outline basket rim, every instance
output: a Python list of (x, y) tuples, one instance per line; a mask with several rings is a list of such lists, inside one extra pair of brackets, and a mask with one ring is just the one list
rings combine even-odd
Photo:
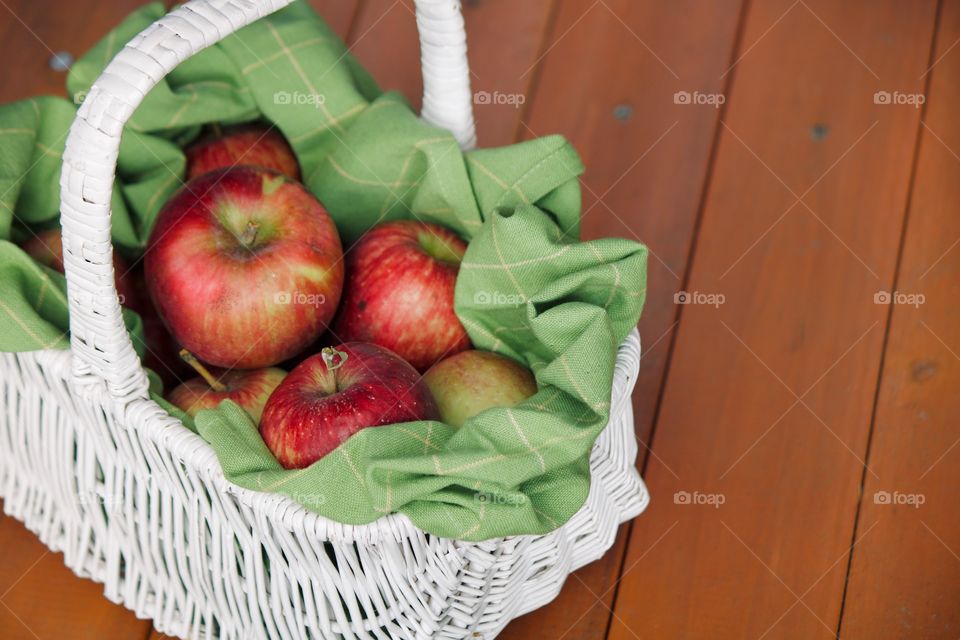
[[(405, 514), (399, 512), (389, 513), (367, 524), (351, 524), (341, 523), (311, 511), (284, 494), (254, 491), (232, 483), (226, 477), (212, 446), (197, 433), (193, 432), (151, 398), (133, 398), (122, 404), (111, 395), (104, 384), (71, 385), (72, 349), (28, 352), (59, 368), (74, 395), (116, 410), (118, 420), (126, 430), (136, 426), (139, 435), (154, 445), (163, 448), (217, 489), (233, 496), (245, 506), (269, 518), (277, 526), (290, 531), (302, 530), (323, 540), (370, 543), (389, 537), (396, 539), (420, 536), (429, 536), (452, 545), (477, 543), (442, 537), (423, 531)], [(610, 415), (620, 411), (624, 402), (630, 402), (639, 367), (641, 350), (639, 332), (634, 327), (619, 346), (614, 367)], [(488, 540), (504, 540), (524, 536), (539, 537), (552, 535), (564, 528), (567, 523), (545, 534), (522, 534), (492, 538)], [(610, 420), (600, 432), (609, 428)]]

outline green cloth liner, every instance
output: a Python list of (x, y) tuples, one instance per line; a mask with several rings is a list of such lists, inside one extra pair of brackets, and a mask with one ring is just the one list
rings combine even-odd
[[(421, 529), (439, 536), (475, 540), (518, 534), (544, 534), (562, 525), (583, 505), (590, 485), (589, 456), (594, 441), (608, 420), (616, 349), (639, 319), (645, 296), (646, 248), (622, 238), (579, 242), (581, 160), (564, 138), (551, 136), (500, 148), (461, 152), (451, 134), (421, 121), (398, 93), (382, 93), (326, 24), (304, 2), (298, 2), (186, 60), (151, 91), (126, 127), (119, 156), (113, 204), (113, 237), (117, 250), (137, 262), (159, 209), (182, 183), (186, 158), (180, 149), (213, 120), (228, 124), (261, 119), (274, 123), (290, 141), (300, 161), (306, 186), (329, 208), (347, 248), (369, 227), (383, 220), (415, 218), (448, 226), (470, 241), (457, 282), (454, 308), (477, 348), (495, 351), (526, 363), (535, 372), (539, 393), (510, 410), (495, 408), (473, 417), (459, 431), (439, 422), (422, 421), (365, 429), (305, 470), (285, 471), (268, 451), (249, 417), (232, 402), (198, 414), (194, 428), (215, 450), (230, 481), (252, 490), (285, 493), (311, 510), (341, 523), (363, 524), (395, 511), (406, 514)], [(0, 350), (23, 351), (69, 347), (64, 277), (33, 262), (16, 244), (35, 230), (57, 224), (61, 156), (67, 131), (88, 88), (121, 46), (164, 13), (156, 2), (136, 11), (73, 66), (66, 83), (73, 101), (44, 96), (0, 107), (0, 239), (0, 287)], [(137, 348), (144, 346), (139, 318), (127, 314)]]

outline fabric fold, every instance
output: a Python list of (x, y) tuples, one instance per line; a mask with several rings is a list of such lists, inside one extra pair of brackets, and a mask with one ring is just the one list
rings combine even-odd
[[(477, 348), (492, 350), (527, 364), (536, 374), (538, 393), (515, 407), (491, 409), (471, 418), (460, 430), (436, 421), (422, 421), (365, 429), (306, 470), (286, 471), (273, 458), (247, 414), (228, 401), (191, 419), (160, 403), (211, 444), (230, 482), (257, 491), (284, 493), (310, 510), (341, 523), (365, 524), (389, 513), (402, 512), (430, 534), (472, 540), (518, 534), (542, 534), (561, 526), (582, 506), (589, 489), (589, 457), (593, 443), (609, 419), (612, 378), (618, 345), (638, 322), (645, 296), (646, 248), (625, 239), (579, 241), (581, 159), (563, 137), (550, 136), (501, 148), (462, 152), (451, 135), (422, 121), (399, 94), (382, 92), (326, 24), (301, 0), (289, 7), (243, 29), (180, 65), (148, 94), (125, 129), (119, 156), (113, 203), (114, 245), (137, 265), (160, 207), (183, 183), (186, 159), (181, 147), (197, 137), (206, 124), (260, 121), (280, 128), (299, 157), (305, 184), (329, 210), (348, 248), (365, 230), (383, 220), (418, 219), (446, 225), (470, 242), (456, 286), (455, 309)], [(0, 244), (0, 348), (10, 352), (69, 347), (64, 278), (33, 263), (15, 243), (58, 221), (60, 157), (67, 130), (90, 85), (121, 46), (164, 13), (156, 2), (136, 11), (74, 65), (67, 81), (70, 99), (38, 98), (0, 107), (0, 132), (6, 143), (0, 155)], [(144, 345), (138, 317), (128, 315), (135, 344)]]

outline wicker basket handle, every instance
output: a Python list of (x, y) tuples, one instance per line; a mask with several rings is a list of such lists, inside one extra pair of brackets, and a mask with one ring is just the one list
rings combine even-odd
[[(64, 153), (61, 180), (61, 216), (75, 378), (77, 384), (106, 382), (109, 392), (119, 400), (147, 397), (148, 382), (124, 325), (115, 286), (112, 259), (110, 203), (123, 127), (150, 89), (181, 62), (246, 25), (289, 4), (293, 0), (193, 0), (155, 22), (126, 45), (107, 66), (88, 93), (69, 132)], [(420, 34), (424, 82), (423, 119), (450, 130), (464, 149), (474, 146), (475, 138), (464, 26), (458, 0), (417, 0), (417, 21)]]

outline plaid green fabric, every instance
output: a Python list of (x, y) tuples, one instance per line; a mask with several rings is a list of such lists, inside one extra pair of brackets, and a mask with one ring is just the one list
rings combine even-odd
[[(228, 124), (264, 118), (282, 130), (299, 156), (305, 182), (332, 213), (347, 247), (367, 229), (381, 220), (412, 218), (448, 225), (470, 241), (456, 288), (455, 309), (476, 345), (526, 362), (536, 374), (539, 393), (515, 407), (492, 409), (472, 418), (459, 431), (439, 422), (423, 421), (362, 430), (335, 451), (305, 470), (286, 471), (270, 455), (250, 418), (232, 402), (199, 414), (193, 427), (213, 446), (230, 481), (253, 490), (285, 493), (309, 509), (342, 523), (368, 523), (388, 513), (402, 512), (431, 534), (470, 540), (548, 532), (564, 524), (583, 504), (589, 488), (589, 452), (608, 417), (616, 348), (639, 319), (645, 296), (646, 248), (626, 240), (579, 241), (581, 160), (565, 140), (557, 135), (502, 148), (462, 153), (449, 133), (421, 122), (399, 95), (381, 92), (327, 26), (304, 3), (298, 3), (245, 29), (183, 63), (149, 94), (127, 127), (121, 147), (113, 212), (115, 245), (131, 260), (138, 260), (158, 211), (182, 182), (185, 161), (181, 148), (212, 120)], [(58, 212), (57, 178), (65, 134), (77, 108), (67, 100), (43, 98), (0, 107), (0, 236), (16, 241), (37, 228), (55, 223)], [(67, 314), (62, 277), (34, 264), (15, 244), (0, 241), (0, 348), (11, 351), (66, 347)], [(119, 47), (163, 13), (156, 3), (137, 11), (73, 66), (67, 87), (77, 103)], [(139, 323), (132, 316), (130, 328), (139, 341)]]

